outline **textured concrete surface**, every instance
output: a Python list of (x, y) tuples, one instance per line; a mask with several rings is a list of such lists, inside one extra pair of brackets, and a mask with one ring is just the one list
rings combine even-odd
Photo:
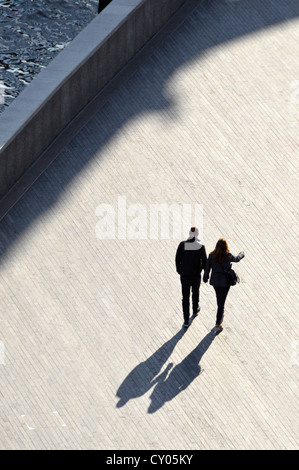
[(163, 0), (163, 9), (159, 0), (115, 0), (110, 4), (85, 27), (61, 53), (56, 56), (35, 78), (23, 91), (0, 117), (0, 200), (16, 184), (28, 169), (38, 160), (40, 156), (63, 130), (144, 45), (168, 20), (186, 0)]
[[(57, 158), (1, 222), (0, 342), (1, 365), (0, 444), (3, 449), (298, 449), (298, 373), (299, 355), (297, 262), (298, 238), (298, 89), (299, 72), (298, 59), (299, 6), (297, 1), (244, 1), (206, 1), (194, 11), (120, 89), (89, 120), (62, 148)], [(201, 287), (201, 312), (184, 334), (181, 329), (182, 323), (180, 285), (173, 262), (179, 239), (150, 237), (149, 230), (143, 239), (134, 239), (134, 228), (144, 235), (146, 226), (139, 224), (141, 212), (148, 217), (153, 204), (203, 206), (202, 237), (209, 253), (220, 236), (227, 237), (232, 253), (245, 250), (246, 256), (236, 267), (242, 282), (229, 292), (223, 333), (212, 335), (216, 312), (214, 289), (206, 284)], [(115, 212), (115, 239), (99, 238), (105, 202), (108, 213)], [(121, 225), (118, 201), (127, 201), (127, 221)], [(182, 228), (182, 237), (188, 236), (188, 226)]]

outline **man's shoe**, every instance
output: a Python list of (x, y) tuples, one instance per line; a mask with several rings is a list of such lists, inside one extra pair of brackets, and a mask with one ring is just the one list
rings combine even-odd
[(189, 327), (189, 323), (184, 323), (183, 326), (184, 328), (188, 328)]

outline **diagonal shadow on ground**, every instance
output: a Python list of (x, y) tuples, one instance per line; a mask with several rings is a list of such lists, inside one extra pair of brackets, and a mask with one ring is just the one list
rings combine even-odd
[[(211, 345), (218, 333), (213, 329), (207, 334), (193, 351), (180, 363), (172, 369), (173, 363), (169, 363), (164, 370), (160, 373), (161, 369), (168, 359), (179, 341), (183, 336), (186, 330), (182, 329), (175, 336), (165, 343), (151, 356), (145, 361), (141, 363), (132, 370), (124, 380), (118, 389), (116, 395), (119, 399), (116, 406), (119, 408), (127, 404), (129, 400), (137, 398), (148, 392), (152, 387), (156, 385), (150, 397), (151, 403), (147, 413), (153, 413), (163, 406), (165, 402), (172, 400), (177, 395), (184, 390), (198, 377), (201, 372), (200, 360)], [(171, 374), (168, 373), (172, 368)]]
[(299, 16), (299, 0), (241, 0), (232, 2), (228, 0), (203, 0), (171, 36), (171, 41), (167, 40), (161, 44), (159, 50), (150, 59), (146, 58), (142, 68), (126, 83), (125, 87), (114, 93), (113, 99), (106, 103), (86, 125), (69, 144), (68, 151), (64, 150), (64, 144), (54, 163), (38, 179), (33, 186), (1, 221), (0, 244), (0, 258), (4, 257), (16, 240), (44, 213), (53, 208), (75, 178), (94, 158), (101, 159), (101, 149), (132, 119), (145, 113), (155, 112), (163, 112), (166, 120), (176, 105), (167, 93), (167, 85), (170, 79), (179, 68), (202, 56), (211, 49), (217, 46), (275, 25), (287, 22)]
[(211, 345), (217, 335), (213, 328), (201, 341), (195, 349), (180, 363), (174, 367), (166, 379), (166, 374), (162, 374), (156, 379), (157, 384), (150, 397), (151, 403), (148, 409), (148, 413), (154, 413), (164, 405), (168, 401), (174, 399), (177, 395), (183, 391), (201, 374), (202, 370), (200, 364), (201, 359)]
[(157, 377), (166, 361), (170, 356), (178, 342), (183, 336), (186, 330), (182, 328), (178, 333), (165, 343), (152, 355), (148, 359), (141, 363), (132, 370), (124, 380), (118, 389), (116, 395), (119, 399), (119, 400), (116, 406), (119, 408), (125, 405), (130, 400), (141, 396), (148, 392), (152, 386), (162, 380), (167, 376), (168, 368), (169, 366)]

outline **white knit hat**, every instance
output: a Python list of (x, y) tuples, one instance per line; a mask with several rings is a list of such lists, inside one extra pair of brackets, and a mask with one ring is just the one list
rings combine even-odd
[(193, 228), (192, 226), (189, 232), (189, 238), (195, 238), (193, 237), (197, 238), (199, 233), (199, 231), (197, 227), (193, 226)]

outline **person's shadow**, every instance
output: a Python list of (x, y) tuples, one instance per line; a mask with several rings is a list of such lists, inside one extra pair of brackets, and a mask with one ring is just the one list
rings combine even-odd
[(217, 332), (213, 329), (206, 335), (195, 349), (179, 364), (173, 369), (168, 377), (167, 376), (174, 364), (169, 363), (162, 373), (161, 370), (173, 351), (176, 345), (183, 336), (186, 330), (182, 328), (178, 333), (163, 345), (151, 356), (146, 360), (135, 367), (124, 380), (116, 392), (116, 396), (119, 400), (116, 406), (119, 408), (125, 405), (129, 400), (140, 397), (146, 393), (155, 385), (157, 385), (150, 397), (151, 403), (147, 413), (153, 413), (163, 406), (165, 402), (171, 400), (179, 393), (187, 388), (191, 383), (201, 372), (201, 368), (199, 363), (203, 355), (208, 349), (217, 335)]
[(208, 349), (217, 335), (218, 334), (213, 328), (202, 340), (194, 350), (180, 363), (174, 367), (167, 378), (167, 374), (173, 365), (172, 363), (167, 366), (167, 370), (156, 379), (157, 384), (150, 397), (151, 401), (150, 405), (148, 409), (148, 413), (154, 413), (163, 406), (166, 402), (171, 400), (188, 387), (200, 374), (202, 370), (200, 364), (202, 357)]
[(157, 377), (165, 363), (173, 351), (176, 345), (183, 336), (186, 331), (183, 327), (180, 331), (158, 349), (154, 354), (134, 368), (124, 380), (118, 389), (116, 395), (119, 399), (119, 400), (116, 406), (119, 408), (125, 405), (130, 400), (141, 396), (148, 392), (152, 386), (166, 378), (168, 372), (169, 366), (167, 366), (166, 370)]

